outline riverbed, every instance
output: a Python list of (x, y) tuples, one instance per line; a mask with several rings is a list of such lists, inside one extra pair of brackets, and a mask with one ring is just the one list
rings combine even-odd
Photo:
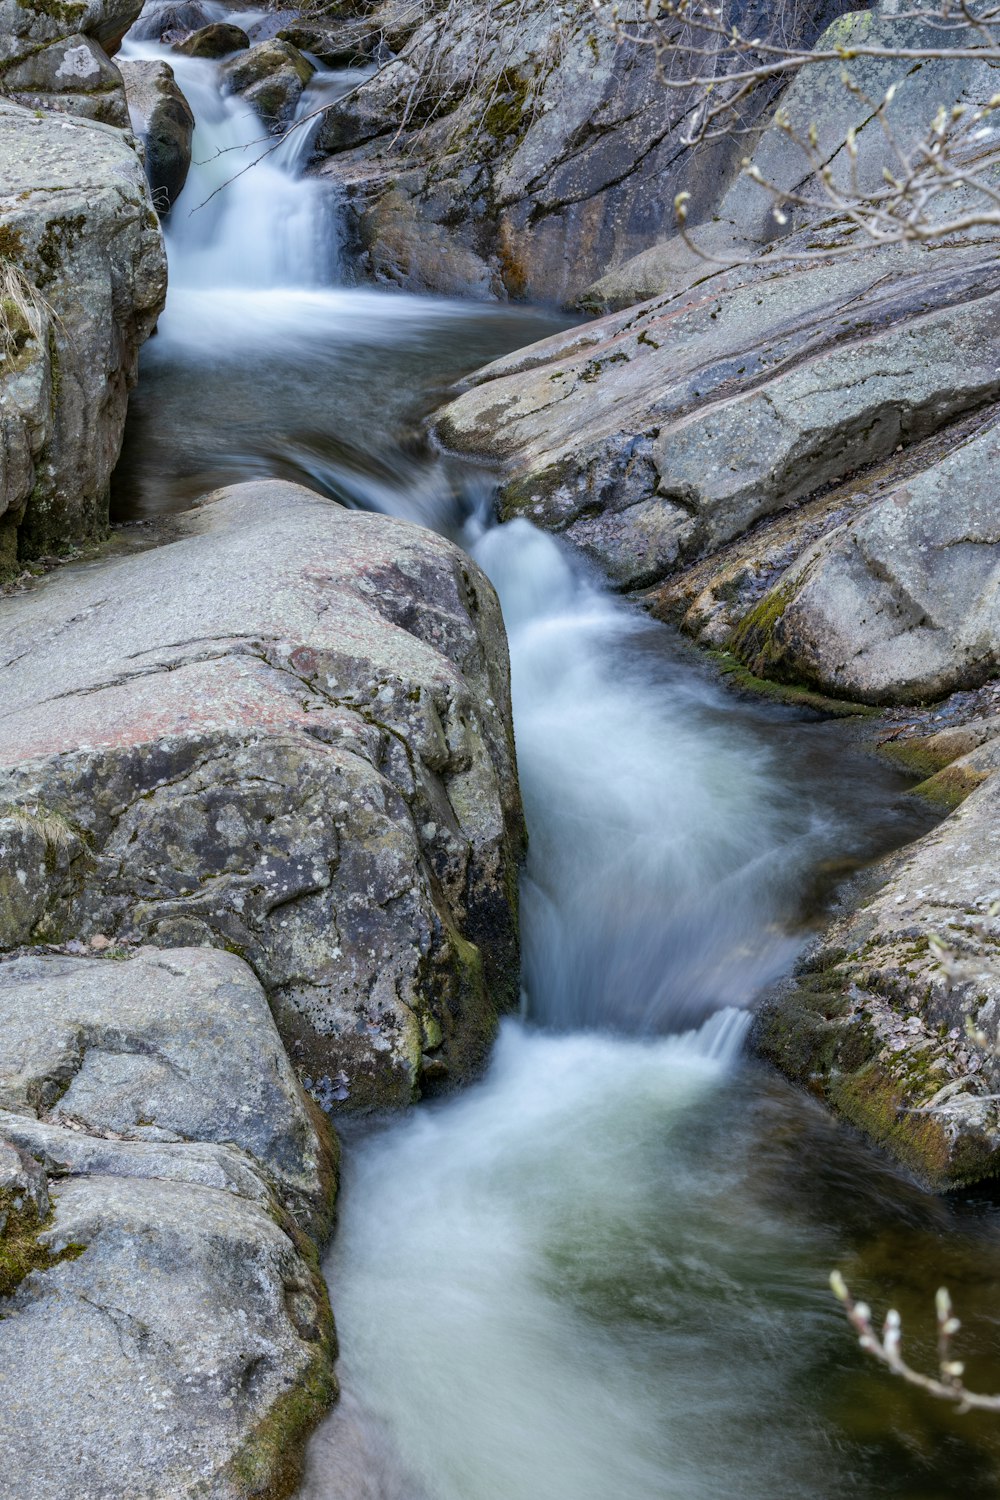
[[(146, 348), (114, 494), (118, 521), (146, 521), (185, 508), (212, 487), (267, 474), (300, 481), (340, 501), (430, 525), (465, 545), (498, 587), (510, 641), (518, 757), (531, 843), (522, 889), (523, 1014), (506, 1020), (487, 1076), (464, 1092), (428, 1102), (401, 1118), (348, 1124), (341, 1220), (327, 1268), (340, 1335), (343, 1401), (314, 1439), (303, 1494), (311, 1500), (687, 1500), (994, 1497), (1000, 1490), (1000, 1422), (957, 1414), (897, 1382), (859, 1353), (826, 1284), (834, 1266), (878, 1307), (899, 1306), (917, 1364), (933, 1361), (933, 1290), (946, 1282), (967, 1325), (961, 1339), (971, 1386), (1000, 1388), (997, 1338), (1000, 1219), (989, 1192), (933, 1198), (745, 1052), (754, 999), (787, 975), (852, 878), (929, 825), (902, 778), (864, 752), (844, 726), (730, 695), (691, 647), (607, 589), (556, 540), (523, 522), (492, 524), (489, 474), (433, 451), (422, 422), (458, 380), (487, 361), (566, 325), (554, 311), (450, 301), (350, 285), (341, 252), (337, 195), (308, 174), (307, 127), (272, 152), (256, 115), (219, 91), (215, 63), (169, 55), (197, 118), (194, 170), (166, 225), (172, 287), (158, 334)], [(351, 86), (356, 75), (319, 73), (301, 102), (300, 116)], [(159, 56), (156, 44), (125, 42), (130, 55)]]

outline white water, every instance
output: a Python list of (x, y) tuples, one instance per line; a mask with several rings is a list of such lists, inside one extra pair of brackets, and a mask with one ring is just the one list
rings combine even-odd
[[(468, 1091), (348, 1142), (341, 1226), (328, 1267), (341, 1338), (344, 1399), (314, 1441), (302, 1500), (803, 1500), (919, 1492), (867, 1484), (837, 1451), (844, 1441), (817, 1413), (816, 1358), (835, 1369), (843, 1338), (822, 1286), (840, 1242), (802, 1206), (785, 1205), (786, 1141), (818, 1129), (805, 1102), (774, 1102), (740, 1071), (748, 1005), (792, 960), (802, 941), (803, 895), (824, 859), (858, 859), (891, 838), (887, 783), (840, 765), (842, 750), (770, 713), (735, 704), (662, 631), (608, 596), (551, 539), (522, 522), (489, 530), (471, 521), (463, 535), (500, 592), (510, 637), (519, 764), (532, 843), (522, 896), (527, 1019), (506, 1021), (488, 1077)], [(429, 351), (464, 337), (484, 341), (465, 367), (486, 359), (490, 326), (514, 315), (453, 302), (338, 287), (336, 202), (326, 186), (301, 176), (309, 151), (304, 130), (231, 183), (227, 180), (266, 149), (255, 114), (218, 91), (215, 65), (167, 55), (199, 119), (190, 182), (167, 222), (172, 292), (139, 387), (152, 391), (146, 471), (176, 466), (182, 494), (257, 472), (291, 473), (342, 499), (459, 532), (463, 514), (444, 466), (387, 450), (399, 383), (425, 370)], [(299, 114), (354, 80), (326, 75), (304, 97)], [(129, 44), (130, 55), (162, 55), (154, 44)], [(828, 1138), (809, 1170), (821, 1174)]]

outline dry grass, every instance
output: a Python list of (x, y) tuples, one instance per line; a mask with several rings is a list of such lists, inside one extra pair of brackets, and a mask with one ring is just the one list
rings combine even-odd
[(41, 340), (50, 311), (47, 303), (25, 274), (11, 260), (1, 259), (0, 264), (0, 363), (8, 363), (15, 359), (29, 340)]

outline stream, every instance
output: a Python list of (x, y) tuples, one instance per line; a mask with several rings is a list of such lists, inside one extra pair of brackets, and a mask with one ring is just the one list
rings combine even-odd
[[(901, 777), (852, 746), (848, 728), (731, 695), (685, 642), (613, 595), (555, 540), (522, 521), (493, 525), (488, 475), (429, 451), (420, 426), (458, 379), (487, 361), (567, 325), (550, 310), (444, 300), (345, 284), (336, 192), (308, 175), (308, 126), (271, 150), (256, 114), (219, 90), (217, 65), (126, 38), (122, 56), (167, 57), (197, 117), (191, 178), (166, 223), (172, 287), (158, 333), (145, 348), (113, 495), (116, 520), (145, 523), (183, 509), (213, 487), (267, 474), (299, 481), (348, 505), (389, 512), (441, 531), (467, 547), (498, 587), (510, 639), (518, 759), (531, 841), (522, 892), (524, 1014), (505, 1021), (488, 1074), (472, 1087), (387, 1121), (347, 1121), (340, 1227), (326, 1266), (340, 1335), (343, 1398), (312, 1442), (302, 1500), (862, 1500), (996, 1497), (1000, 1490), (1000, 1422), (959, 1415), (896, 1381), (861, 1355), (826, 1285), (834, 1266), (877, 1307), (899, 1306), (915, 1364), (933, 1363), (933, 1290), (946, 1282), (966, 1325), (961, 1338), (970, 1386), (1000, 1390), (998, 1208), (987, 1192), (932, 1198), (743, 1049), (753, 999), (783, 976), (832, 909), (843, 879), (929, 826)], [(363, 74), (318, 72), (301, 100), (300, 116), (354, 85)], [(247, 27), (263, 13), (213, 9)]]

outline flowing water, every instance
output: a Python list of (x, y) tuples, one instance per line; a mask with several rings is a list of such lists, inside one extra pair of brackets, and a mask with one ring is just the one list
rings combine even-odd
[[(524, 1017), (506, 1021), (487, 1077), (466, 1091), (387, 1122), (349, 1126), (341, 1223), (328, 1268), (342, 1346), (343, 1401), (314, 1439), (302, 1497), (323, 1500), (760, 1500), (766, 1497), (995, 1497), (1000, 1491), (1000, 1423), (950, 1412), (864, 1362), (825, 1287), (833, 1265), (875, 1301), (899, 1304), (919, 1359), (932, 1359), (931, 1296), (945, 1280), (965, 1315), (969, 1379), (1000, 1389), (997, 1211), (987, 1195), (932, 1199), (743, 1051), (749, 1008), (761, 991), (783, 975), (834, 899), (838, 879), (926, 827), (899, 777), (853, 750), (843, 728), (730, 697), (679, 639), (609, 595), (557, 542), (523, 522), (489, 526), (485, 477), (426, 449), (420, 422), (464, 372), (562, 326), (554, 314), (346, 287), (339, 262), (338, 203), (330, 187), (307, 175), (308, 126), (272, 150), (254, 113), (219, 91), (216, 65), (168, 55), (198, 120), (191, 180), (167, 221), (172, 290), (159, 332), (146, 349), (114, 495), (119, 519), (144, 520), (183, 508), (212, 486), (268, 473), (299, 480), (347, 504), (388, 511), (441, 529), (467, 545), (498, 587), (510, 636), (518, 756), (532, 845), (523, 884)], [(302, 100), (300, 116), (357, 82), (357, 75), (319, 73)], [(126, 41), (125, 55), (162, 56), (156, 44)]]

